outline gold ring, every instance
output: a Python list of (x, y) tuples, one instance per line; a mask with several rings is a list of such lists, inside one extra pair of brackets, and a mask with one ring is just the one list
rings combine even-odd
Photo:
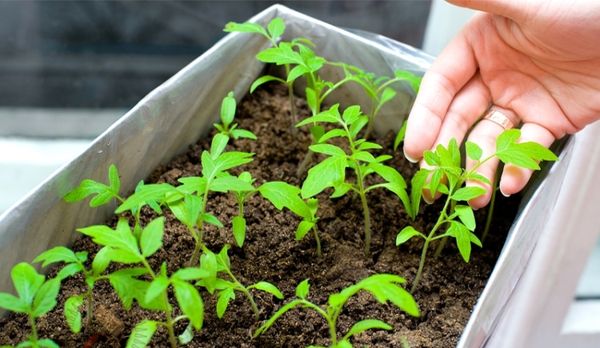
[(484, 117), (482, 118), (484, 119), (492, 121), (506, 130), (514, 127), (514, 124), (509, 117), (495, 107), (491, 107)]

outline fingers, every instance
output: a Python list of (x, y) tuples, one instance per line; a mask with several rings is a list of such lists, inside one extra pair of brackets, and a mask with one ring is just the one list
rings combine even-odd
[(473, 76), (477, 69), (475, 58), (463, 30), (444, 50), (436, 60), (431, 68), (424, 76), (416, 99), (408, 119), (406, 135), (404, 143), (404, 154), (409, 161), (416, 162), (421, 158), (424, 151), (430, 149), (438, 137), (439, 132), (450, 105), (455, 96), (461, 89)]
[[(529, 180), (534, 170), (531, 170), (522, 168), (509, 164), (504, 167), (499, 186), (501, 193), (505, 196), (509, 196), (522, 190)], [(555, 137), (550, 131), (543, 127), (534, 123), (525, 123), (521, 129), (521, 136), (518, 142), (536, 142), (548, 148), (554, 141)]]
[(528, 8), (527, 3), (520, 0), (447, 0), (448, 2), (458, 6), (465, 7), (507, 17), (516, 21), (520, 21), (525, 19), (528, 13)]
[[(482, 158), (487, 158), (495, 153), (497, 137), (504, 131), (504, 128), (491, 120), (483, 119), (477, 123), (469, 135), (469, 141), (473, 142), (480, 146), (482, 150)], [(491, 185), (476, 181), (467, 181), (466, 186), (479, 186), (486, 190), (485, 194), (470, 201), (469, 204), (476, 209), (482, 208), (488, 204), (491, 196)], [(495, 156), (493, 158), (480, 165), (476, 172), (486, 177), (490, 182), (494, 181), (495, 176), (499, 161)], [(494, 107), (506, 116), (515, 124), (519, 124), (516, 114), (509, 110), (498, 107)], [(476, 163), (467, 157), (466, 164), (466, 169), (471, 170)]]

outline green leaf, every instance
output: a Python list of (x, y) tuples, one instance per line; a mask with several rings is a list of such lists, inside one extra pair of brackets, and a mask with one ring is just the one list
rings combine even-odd
[(236, 32), (251, 33), (255, 33), (263, 35), (266, 37), (268, 37), (267, 31), (261, 26), (259, 24), (247, 22), (244, 23), (228, 22), (223, 30), (226, 32)]
[(202, 170), (204, 175), (209, 181), (220, 173), (224, 172), (224, 171), (247, 163), (252, 162), (253, 153), (239, 152), (235, 151), (227, 152), (222, 153), (219, 157), (213, 160), (207, 155), (205, 155), (206, 151), (204, 151), (201, 159), (203, 170)]
[(172, 278), (176, 278), (181, 280), (185, 280), (185, 281), (201, 279), (210, 276), (209, 272), (200, 268), (196, 267), (190, 267), (186, 268), (183, 268), (176, 271), (172, 276)]
[(73, 251), (68, 248), (62, 246), (58, 246), (45, 251), (36, 257), (32, 262), (38, 263), (42, 262), (42, 267), (45, 267), (51, 264), (60, 262), (69, 263), (75, 262), (79, 262), (78, 258)]
[(539, 165), (537, 161), (528, 156), (524, 153), (518, 151), (513, 148), (504, 151), (496, 153), (496, 156), (505, 164), (511, 164), (523, 168), (535, 170), (539, 170), (540, 169)]
[(344, 156), (347, 154), (342, 149), (337, 146), (329, 144), (315, 144), (315, 145), (308, 146), (310, 150), (317, 153), (321, 153), (332, 156)]
[(485, 189), (482, 188), (478, 186), (466, 186), (468, 187), (463, 187), (457, 190), (453, 193), (451, 198), (454, 200), (459, 201), (468, 201), (478, 197), (486, 193)]
[(202, 198), (196, 195), (186, 194), (183, 199), (173, 203), (169, 203), (169, 208), (178, 220), (185, 225), (191, 227), (197, 224), (202, 206)]
[[(82, 318), (80, 308), (82, 306), (84, 299), (82, 295), (72, 296), (67, 299), (64, 306), (64, 315), (67, 323), (70, 329), (74, 333), (79, 333), (81, 330), (81, 322)], [(89, 312), (88, 315), (92, 315)]]
[(286, 81), (278, 77), (273, 76), (269, 75), (264, 75), (255, 80), (252, 84), (250, 88), (250, 93), (252, 93), (260, 86), (266, 83), (273, 81), (277, 81), (285, 84), (287, 82)]
[(149, 343), (157, 328), (158, 323), (156, 321), (148, 320), (144, 320), (137, 324), (132, 331), (128, 339), (126, 344), (126, 348), (145, 348)]
[(334, 186), (335, 183), (344, 181), (345, 177), (345, 170), (347, 166), (347, 161), (345, 156), (334, 156), (326, 159), (314, 166), (310, 169), (301, 189), (301, 194), (303, 198), (308, 198), (316, 195), (328, 187)]
[(321, 143), (327, 142), (326, 141), (336, 137), (344, 137), (346, 134), (344, 130), (340, 129), (332, 129), (321, 136), (318, 140)]
[(169, 184), (165, 183), (159, 184), (150, 184), (142, 186), (138, 192), (136, 192), (125, 200), (115, 211), (116, 214), (120, 214), (126, 211), (134, 209), (153, 201), (162, 202), (164, 199), (167, 193), (175, 191), (175, 188)]
[(11, 277), (15, 288), (21, 300), (25, 303), (32, 304), (36, 294), (44, 283), (45, 277), (37, 273), (35, 269), (29, 263), (21, 262), (13, 267), (11, 271)]
[(517, 142), (521, 135), (521, 131), (518, 129), (508, 129), (503, 132), (497, 137), (496, 142), (496, 152), (501, 152), (509, 148), (513, 144)]
[(72, 263), (70, 264), (69, 264), (64, 267), (57, 273), (56, 278), (62, 281), (63, 280), (76, 274), (83, 271), (84, 270), (81, 266), (81, 265), (76, 263)]
[(407, 124), (407, 121), (405, 120), (402, 125), (395, 138), (393, 148), (396, 151), (401, 142), (403, 142), (405, 137)]
[(351, 157), (352, 159), (357, 160), (368, 163), (377, 162), (376, 158), (370, 153), (366, 151), (360, 151), (353, 153)]
[(482, 149), (475, 143), (468, 141), (465, 144), (467, 156), (472, 159), (478, 161), (481, 159), (482, 153)]
[(300, 191), (298, 187), (289, 184), (285, 182), (277, 181), (265, 183), (258, 188), (258, 190), (262, 196), (268, 200), (279, 210), (286, 208), (290, 209), (295, 214), (304, 218), (310, 218), (311, 216), (310, 210), (305, 202), (299, 197)]
[(60, 348), (60, 347), (57, 343), (50, 339), (41, 339), (37, 341), (40, 348)]
[(323, 111), (313, 116), (306, 118), (298, 123), (295, 127), (300, 127), (306, 125), (316, 123), (337, 123), (341, 120), (340, 115), (338, 109), (340, 105), (336, 104), (329, 109), (330, 110)]
[[(223, 124), (227, 127), (232, 123), (235, 115), (236, 109), (236, 101), (233, 92), (229, 92), (227, 96), (223, 98), (220, 111), (220, 117)], [(212, 149), (210, 153), (213, 153)], [(213, 141), (214, 143), (214, 138)]]
[(206, 276), (200, 281), (201, 285), (205, 287), (210, 294), (213, 294), (216, 288), (217, 277), (218, 267), (216, 255), (211, 251), (207, 250), (200, 256), (200, 269), (206, 272)]
[(167, 289), (170, 283), (169, 279), (163, 275), (158, 277), (154, 278), (148, 287), (145, 294), (144, 298), (146, 302), (151, 302), (164, 293)]
[(338, 198), (344, 196), (348, 191), (352, 189), (353, 185), (345, 182), (336, 182), (338, 183), (334, 183), (334, 191), (330, 198)]
[(28, 303), (24, 302), (23, 300), (8, 293), (0, 292), (0, 307), (13, 312), (22, 313), (28, 313), (30, 308)]
[(394, 74), (396, 78), (407, 82), (414, 92), (417, 93), (422, 79), (421, 77), (414, 74), (408, 71), (400, 70), (396, 70)]
[(243, 245), (245, 240), (246, 230), (246, 222), (245, 217), (237, 215), (239, 216), (234, 216), (232, 220), (232, 227), (233, 235), (237, 245), (241, 248)]
[(295, 292), (297, 298), (305, 299), (308, 296), (310, 287), (309, 280), (310, 279), (306, 279), (297, 285)]
[(274, 285), (268, 282), (262, 281), (259, 282), (248, 287), (250, 289), (254, 288), (268, 293), (272, 295), (278, 299), (282, 300), (284, 297), (280, 290)]
[(553, 152), (541, 145), (537, 143), (533, 142), (524, 142), (518, 144), (518, 148), (537, 161), (545, 160), (546, 161), (555, 161), (559, 159)]
[[(177, 180), (183, 185), (180, 185), (176, 188), (178, 192), (185, 194), (189, 194), (189, 195), (193, 194), (197, 192), (204, 192), (206, 188), (207, 180), (203, 177), (184, 177)], [(166, 202), (170, 205), (178, 200), (169, 200)]]
[(162, 245), (162, 240), (164, 229), (164, 225), (165, 217), (160, 217), (153, 220), (143, 229), (140, 240), (140, 244), (143, 256), (148, 257), (155, 253)]
[(103, 273), (111, 262), (111, 253), (112, 249), (109, 247), (102, 247), (95, 256), (92, 263), (92, 269), (95, 274), (99, 274)]
[[(310, 118), (314, 118), (319, 115), (316, 113), (319, 109), (319, 100), (315, 90), (309, 87), (305, 87), (305, 92), (307, 103), (311, 112), (313, 116)], [(301, 126), (306, 119), (305, 120), (300, 122), (297, 126), (297, 127)], [(312, 123), (317, 122), (315, 119)]]
[(203, 302), (197, 289), (189, 283), (181, 281), (174, 281), (173, 286), (175, 290), (175, 296), (180, 307), (183, 312), (189, 319), (195, 329), (200, 330), (203, 324), (204, 308)]
[(219, 221), (217, 217), (212, 214), (208, 213), (204, 213), (202, 216), (202, 220), (205, 222), (215, 226), (219, 228), (223, 228), (224, 227), (222, 223)]
[(226, 146), (229, 141), (229, 137), (227, 135), (220, 133), (218, 133), (214, 135), (214, 136), (211, 143), (210, 153), (212, 158), (215, 159), (220, 155), (222, 154)]
[(189, 323), (183, 333), (178, 336), (178, 340), (180, 344), (185, 345), (189, 343), (193, 340), (194, 335), (193, 326)]
[(439, 166), (440, 164), (440, 160), (439, 156), (435, 153), (431, 151), (427, 150), (423, 154), (425, 162), (430, 166)]
[(381, 303), (391, 302), (393, 304), (410, 315), (415, 316), (419, 316), (419, 312), (418, 307), (414, 299), (409, 292), (399, 285), (405, 283), (404, 278), (395, 275), (387, 274), (375, 274), (364, 279), (354, 285), (344, 289), (340, 293), (341, 297), (347, 299), (361, 290), (365, 290), (369, 292)]
[(237, 177), (229, 175), (225, 175), (214, 179), (210, 184), (209, 189), (216, 192), (223, 192), (223, 193), (231, 191), (238, 192), (250, 192), (255, 190), (251, 183), (242, 180)]
[(336, 345), (331, 348), (353, 348), (352, 344), (347, 340), (344, 339), (344, 340), (339, 341)]
[(147, 282), (136, 279), (134, 277), (148, 273), (145, 268), (130, 268), (128, 269), (124, 269), (111, 273), (108, 277), (110, 283), (120, 299), (125, 309), (128, 310), (131, 308), (134, 299), (143, 300), (148, 286)]
[(228, 251), (230, 247), (228, 244), (225, 244), (217, 256), (218, 265), (222, 267), (218, 270), (221, 271), (225, 271), (226, 269), (230, 269), (230, 260), (228, 255)]
[(234, 129), (232, 130), (231, 131), (231, 135), (232, 135), (234, 139), (242, 138), (253, 139), (251, 140), (256, 140), (257, 138), (255, 134), (248, 130), (242, 129)]
[(127, 219), (120, 217), (116, 230), (112, 230), (110, 227), (103, 225), (99, 225), (78, 229), (79, 232), (92, 238), (95, 243), (100, 245), (114, 247), (112, 248), (124, 250), (136, 255), (140, 255), (139, 252), (136, 239), (131, 232)]
[(108, 172), (108, 176), (111, 190), (115, 195), (116, 196), (120, 190), (121, 184), (117, 167), (113, 164), (112, 163), (109, 167)]
[(351, 125), (355, 123), (360, 117), (362, 115), (361, 111), (360, 106), (356, 105), (353, 105), (348, 107), (343, 111), (342, 118), (347, 125)]
[(282, 43), (277, 47), (268, 48), (260, 52), (255, 57), (260, 61), (264, 63), (273, 63), (279, 65), (289, 64), (293, 64), (302, 65), (304, 62), (300, 54), (293, 50), (290, 44)]
[(235, 293), (233, 288), (228, 288), (219, 292), (217, 302), (216, 308), (217, 310), (217, 316), (220, 320), (222, 318), (229, 304), (230, 300), (231, 300), (235, 299)]
[(306, 66), (301, 65), (298, 65), (291, 69), (287, 77), (286, 83), (290, 83), (294, 81), (298, 78), (306, 74), (310, 71)]
[(39, 317), (45, 314), (51, 310), (56, 306), (58, 293), (60, 289), (60, 279), (52, 279), (45, 282), (39, 289), (35, 296), (32, 308), (32, 315), (35, 317)]
[(367, 319), (358, 322), (354, 324), (346, 334), (343, 339), (346, 340), (355, 335), (359, 334), (368, 330), (378, 329), (387, 330), (392, 330), (393, 328), (392, 326), (380, 320), (374, 319)]
[(357, 149), (362, 151), (366, 150), (377, 149), (382, 149), (382, 146), (376, 143), (366, 141), (361, 143), (360, 144), (357, 148)]
[(296, 240), (298, 241), (304, 238), (307, 233), (312, 229), (315, 224), (314, 222), (306, 220), (302, 220), (299, 224), (296, 230), (295, 237)]
[(352, 124), (349, 129), (350, 134), (352, 138), (356, 138), (358, 134), (364, 127), (369, 121), (368, 117), (366, 116), (360, 116), (357, 121), (353, 123)]
[(415, 229), (414, 227), (410, 226), (406, 226), (399, 232), (396, 238), (396, 246), (398, 246), (404, 243), (412, 238), (412, 237), (417, 236), (422, 237), (420, 238), (426, 239), (425, 235)]
[(458, 205), (455, 207), (455, 211), (461, 221), (470, 231), (474, 231), (476, 226), (476, 224), (474, 214), (472, 208), (469, 206), (462, 205)]
[(283, 306), (278, 310), (264, 323), (253, 333), (253, 338), (255, 338), (267, 331), (281, 316), (290, 310), (298, 306), (302, 306), (303, 304), (302, 300), (294, 300), (289, 303)]
[(380, 107), (391, 100), (396, 96), (396, 93), (392, 88), (388, 87), (383, 90), (379, 104)]
[(426, 169), (420, 169), (413, 177), (411, 180), (411, 208), (409, 214), (412, 220), (414, 220), (419, 211), (420, 204), (422, 196), (423, 188), (429, 175), (430, 171)]
[(461, 223), (455, 221), (451, 221), (447, 233), (456, 239), (457, 246), (461, 255), (465, 262), (469, 262), (471, 251), (471, 240), (470, 236), (471, 232)]

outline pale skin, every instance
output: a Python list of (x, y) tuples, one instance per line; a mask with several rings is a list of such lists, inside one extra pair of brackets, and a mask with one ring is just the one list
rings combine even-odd
[[(483, 11), (475, 16), (442, 52), (424, 77), (408, 121), (404, 150), (406, 157), (415, 162), (421, 159), (423, 152), (440, 144), (446, 145), (453, 137), (461, 143), (468, 133), (468, 140), (482, 146), (484, 157), (494, 152), (496, 138), (504, 129), (488, 119), (478, 122), (491, 105), (495, 105), (522, 130), (521, 141), (534, 141), (548, 147), (557, 139), (576, 132), (600, 118), (600, 0), (448, 0), (453, 4)], [(508, 196), (522, 190), (531, 176), (532, 172), (508, 164), (502, 171), (499, 187), (502, 194)], [(469, 202), (475, 209), (488, 205), (491, 195), (490, 186), (477, 182), (468, 182), (467, 185), (479, 185), (488, 190), (486, 194)], [(499, 162), (490, 161), (478, 169), (480, 174), (493, 179)], [(468, 161), (467, 169), (474, 164)]]

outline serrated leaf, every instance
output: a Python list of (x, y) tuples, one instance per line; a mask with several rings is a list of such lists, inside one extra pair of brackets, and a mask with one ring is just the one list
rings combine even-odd
[(228, 288), (219, 292), (217, 302), (216, 308), (217, 312), (217, 316), (220, 320), (222, 318), (231, 300), (235, 299), (235, 293), (233, 288)]
[(283, 299), (284, 297), (280, 290), (274, 285), (268, 282), (262, 281), (259, 282), (248, 287), (249, 289), (254, 288), (268, 293), (279, 299)]
[(453, 193), (451, 198), (454, 200), (459, 201), (468, 201), (478, 197), (486, 193), (485, 189), (482, 188), (478, 186), (466, 186), (468, 187), (463, 187), (457, 190)]
[(173, 285), (175, 292), (175, 296), (180, 307), (183, 312), (188, 318), (196, 330), (200, 330), (203, 324), (204, 310), (203, 302), (197, 289), (189, 283), (181, 281), (174, 281)]
[(457, 205), (455, 208), (455, 212), (457, 213), (459, 218), (464, 225), (471, 231), (475, 231), (476, 223), (473, 211), (471, 207), (462, 205)]
[(302, 220), (297, 227), (295, 234), (295, 239), (298, 241), (304, 238), (307, 233), (312, 229), (315, 224), (313, 221)]
[[(232, 152), (224, 152), (217, 158), (214, 161), (209, 159), (204, 156), (205, 151), (202, 157), (203, 173), (205, 177), (209, 180), (215, 177), (220, 173), (230, 169), (247, 163), (252, 162), (252, 158), (253, 154), (244, 152), (230, 151)], [(210, 165), (205, 165), (206, 160), (207, 161), (211, 162)]]
[(150, 320), (144, 320), (137, 324), (132, 331), (128, 339), (126, 344), (126, 348), (145, 348), (149, 343), (157, 328), (158, 323), (154, 321)]
[[(69, 297), (65, 302), (64, 309), (64, 315), (67, 323), (70, 329), (74, 333), (79, 333), (81, 330), (81, 320), (82, 318), (80, 310), (84, 300), (82, 295)], [(88, 315), (92, 315), (89, 312)]]
[(286, 81), (278, 77), (273, 76), (269, 75), (264, 75), (255, 80), (252, 84), (250, 88), (250, 93), (252, 93), (260, 86), (266, 83), (273, 81), (277, 81), (285, 84), (287, 82)]
[(317, 153), (321, 153), (332, 156), (344, 156), (347, 154), (342, 149), (337, 146), (329, 144), (315, 144), (315, 145), (308, 146), (310, 150)]
[(140, 244), (143, 256), (148, 257), (155, 253), (162, 245), (162, 240), (164, 229), (164, 225), (165, 217), (159, 217), (151, 222), (143, 229), (140, 240)]
[(539, 165), (537, 161), (527, 156), (525, 153), (516, 151), (512, 149), (508, 149), (501, 152), (496, 153), (496, 157), (497, 157), (505, 164), (511, 164), (523, 168), (535, 170), (539, 170), (540, 169)]
[(362, 114), (361, 111), (360, 106), (356, 105), (353, 105), (348, 107), (343, 111), (342, 118), (347, 125), (350, 125), (356, 122)]
[(187, 226), (195, 226), (199, 218), (200, 212), (202, 208), (202, 198), (198, 196), (190, 194), (185, 194), (184, 199), (173, 203), (169, 203), (169, 208), (178, 220), (182, 223)]
[[(232, 123), (235, 115), (236, 109), (236, 101), (234, 97), (233, 92), (229, 92), (227, 96), (223, 98), (220, 111), (220, 116), (222, 123), (227, 127)], [(212, 149), (210, 153), (213, 153)]]
[(483, 152), (481, 148), (475, 143), (468, 141), (465, 144), (467, 156), (472, 159), (478, 161), (480, 160)]
[(339, 182), (343, 182), (345, 178), (345, 170), (347, 166), (347, 161), (345, 156), (334, 156), (326, 159), (309, 169), (308, 174), (301, 188), (301, 194), (303, 198), (307, 198), (312, 197), (323, 191), (325, 188), (330, 187)]
[(293, 50), (290, 44), (282, 43), (277, 47), (268, 48), (260, 52), (255, 57), (260, 61), (264, 63), (273, 63), (279, 65), (289, 64), (293, 64), (302, 65), (304, 62), (302, 58), (299, 53)]
[(36, 294), (33, 302), (32, 311), (32, 315), (35, 317), (39, 317), (47, 313), (55, 307), (57, 303), (57, 299), (58, 293), (60, 289), (60, 279), (50, 279), (43, 284), (39, 289)]
[(11, 277), (15, 288), (20, 299), (25, 303), (32, 304), (36, 294), (44, 283), (45, 277), (37, 273), (35, 269), (29, 263), (21, 262), (14, 266), (11, 271)]
[(406, 226), (399, 232), (396, 238), (396, 246), (398, 246), (404, 243), (412, 238), (412, 237), (417, 236), (422, 237), (420, 238), (426, 239), (426, 238), (421, 232), (417, 231), (414, 227), (410, 226)]
[(227, 135), (220, 133), (218, 133), (214, 135), (214, 136), (211, 143), (210, 153), (212, 158), (215, 159), (220, 155), (222, 154), (226, 146), (229, 141), (229, 137)]
[(68, 248), (62, 246), (58, 246), (43, 252), (34, 259), (33, 262), (38, 263), (42, 262), (42, 267), (45, 267), (51, 264), (59, 262), (70, 263), (75, 262), (79, 262), (79, 258), (75, 254), (73, 251)]
[(260, 186), (258, 190), (262, 196), (268, 200), (279, 210), (286, 208), (290, 209), (295, 214), (304, 218), (310, 218), (311, 216), (310, 210), (305, 202), (299, 197), (300, 189), (297, 187), (281, 181), (274, 181), (272, 182), (268, 182)]
[(513, 144), (517, 142), (521, 135), (521, 131), (518, 129), (508, 129), (503, 132), (497, 137), (496, 142), (496, 152), (501, 152), (509, 148)]
[(56, 278), (62, 281), (63, 280), (76, 274), (83, 271), (84, 270), (80, 264), (76, 263), (73, 263), (69, 264), (64, 267), (57, 273)]
[(124, 250), (136, 255), (140, 255), (136, 240), (132, 233), (127, 220), (124, 218), (120, 218), (117, 227), (114, 231), (110, 227), (103, 225), (99, 225), (78, 229), (79, 232), (92, 238), (95, 243), (104, 246), (109, 246), (116, 249)]
[(241, 248), (243, 245), (245, 240), (246, 230), (246, 222), (245, 217), (237, 215), (239, 216), (234, 216), (232, 220), (232, 229), (233, 235), (237, 245)]
[(452, 236), (456, 239), (457, 246), (461, 255), (465, 262), (469, 262), (471, 251), (471, 240), (470, 236), (471, 232), (461, 222), (451, 221), (447, 233)]
[(306, 279), (297, 285), (295, 292), (297, 298), (305, 299), (308, 296), (310, 287), (309, 280), (310, 279)]
[(352, 336), (356, 335), (368, 330), (378, 329), (385, 330), (392, 330), (393, 328), (392, 326), (380, 320), (374, 319), (367, 319), (358, 322), (353, 325), (344, 337), (344, 339), (348, 339)]

